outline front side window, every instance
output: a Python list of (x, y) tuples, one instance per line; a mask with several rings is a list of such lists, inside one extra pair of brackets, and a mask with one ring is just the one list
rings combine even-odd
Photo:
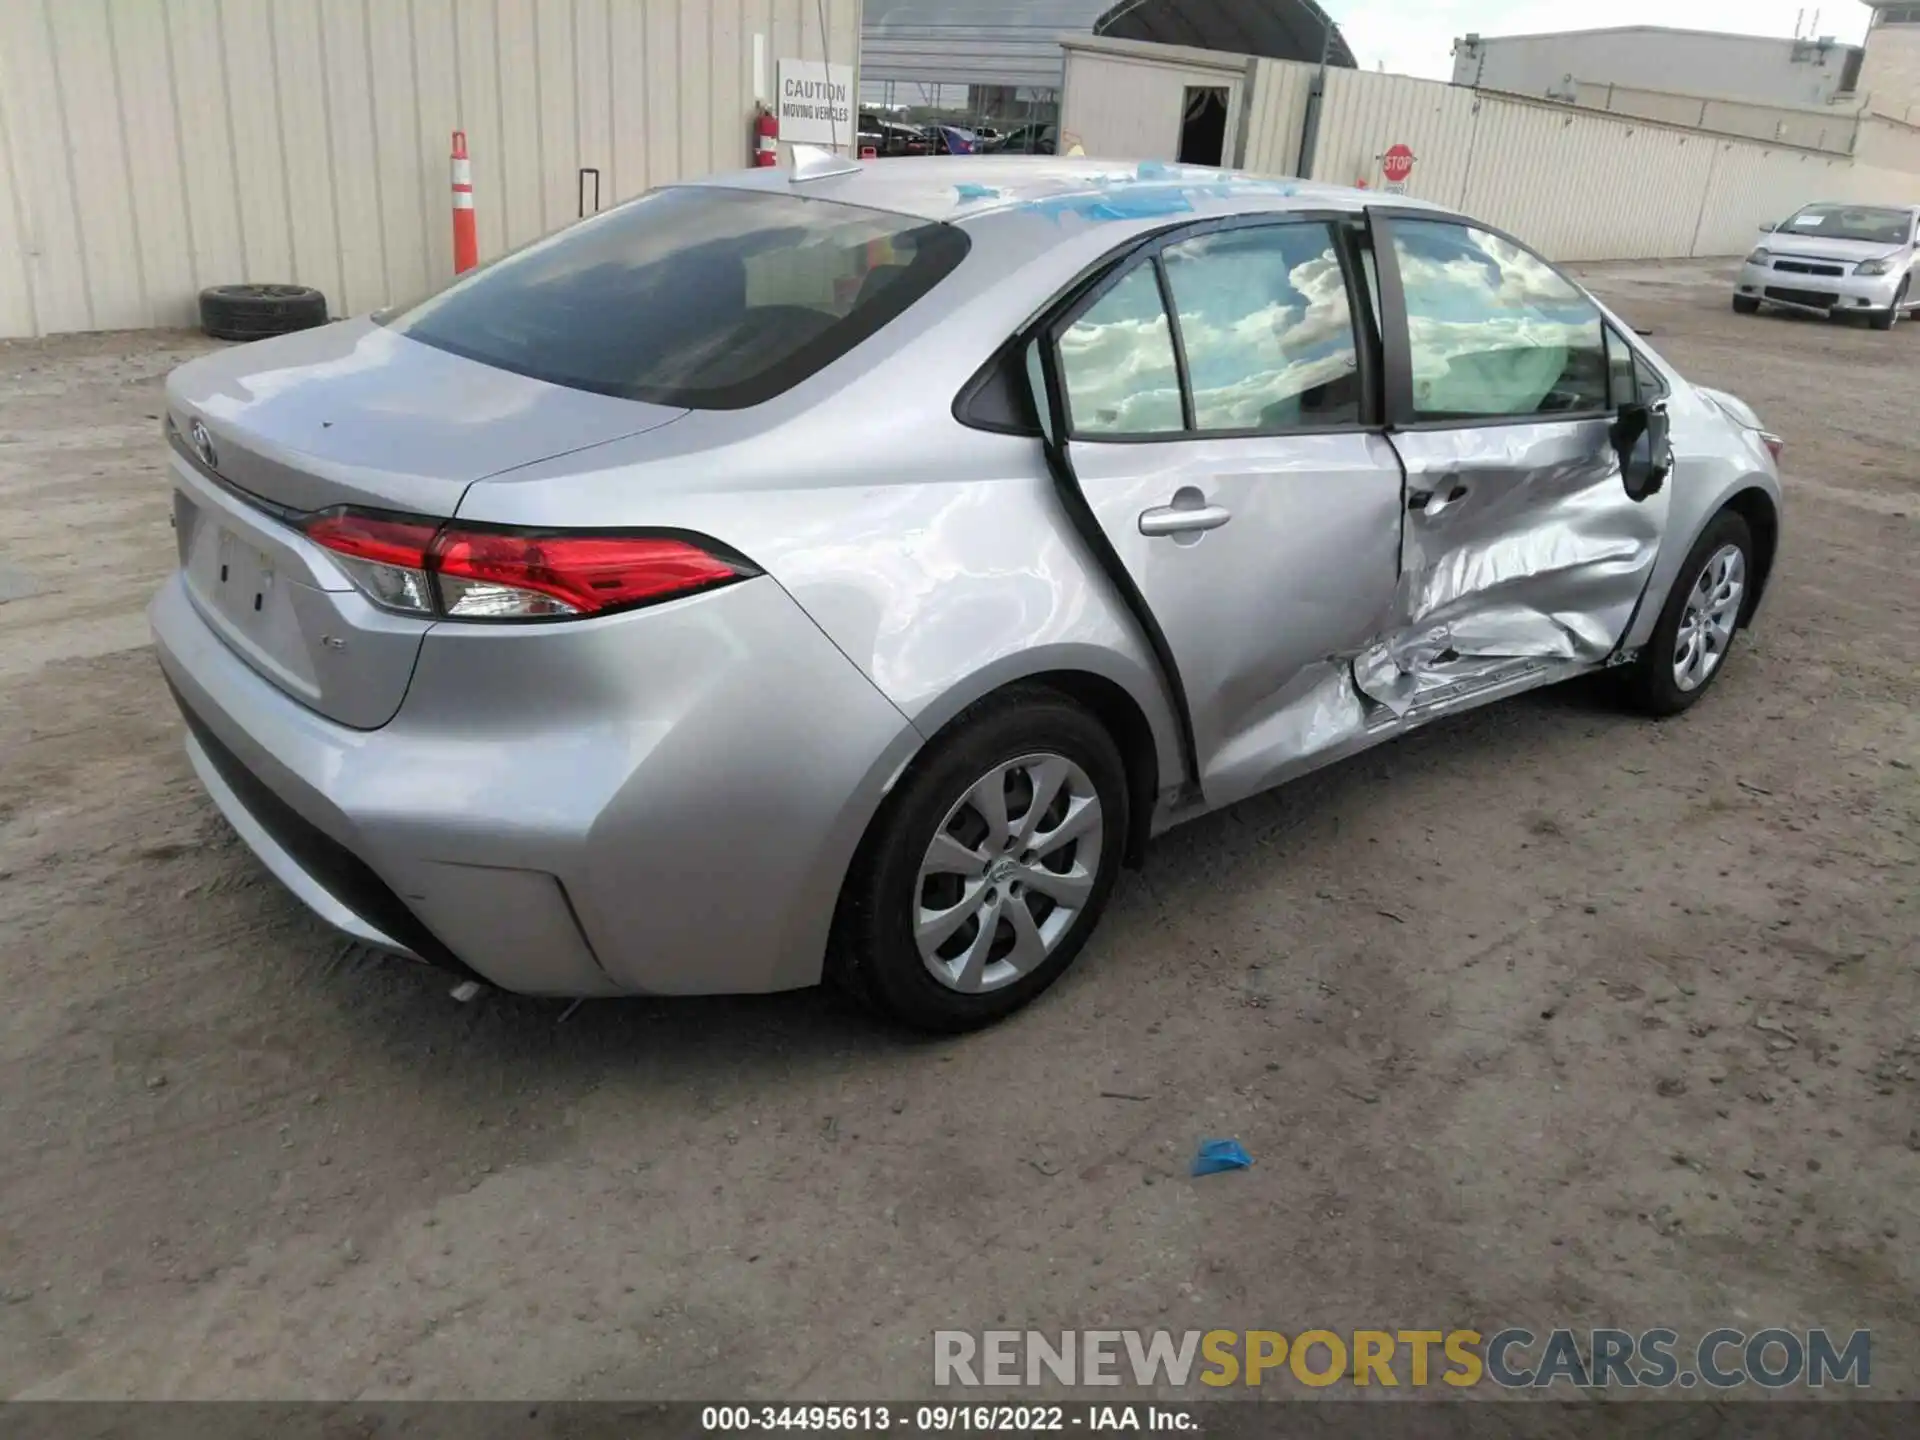
[(1610, 381), (1610, 405), (1615, 408), (1635, 403), (1638, 398), (1637, 358), (1631, 344), (1611, 326), (1607, 326), (1606, 335)]
[(858, 345), (928, 292), (964, 258), (969, 241), (957, 227), (815, 199), (705, 186), (665, 188), (558, 233), (460, 278), (431, 298), (384, 319), (398, 333), (480, 363), (570, 388), (668, 405), (726, 410), (761, 403), (805, 379)]
[(1637, 397), (1642, 403), (1650, 403), (1667, 395), (1667, 383), (1645, 356), (1636, 352), (1634, 365), (1635, 370)]
[(1397, 219), (1392, 224), (1393, 245), (1406, 302), (1415, 418), (1432, 421), (1541, 417), (1598, 413), (1608, 409), (1609, 368), (1600, 311), (1581, 291), (1536, 256), (1499, 236), (1462, 225)]
[(1057, 349), (1073, 434), (1091, 437), (1175, 433), (1183, 429), (1181, 393), (1170, 328), (1153, 264), (1135, 264), (1061, 335)]
[(1289, 224), (1217, 231), (1168, 247), (1162, 255), (1178, 316), (1198, 432), (1265, 431), (1357, 423), (1360, 404), (1358, 361), (1346, 283), (1331, 231), (1324, 224)]

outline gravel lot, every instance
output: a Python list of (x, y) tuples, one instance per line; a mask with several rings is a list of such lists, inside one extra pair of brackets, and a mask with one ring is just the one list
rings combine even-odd
[[(1736, 391), (1787, 437), (1788, 534), (1767, 617), (1700, 708), (1663, 726), (1620, 715), (1593, 685), (1569, 686), (1449, 723), (1162, 839), (1071, 976), (1037, 1007), (987, 1035), (927, 1044), (880, 1033), (824, 996), (565, 1007), (498, 996), (460, 1006), (435, 973), (353, 954), (303, 914), (230, 835), (191, 777), (140, 612), (172, 559), (157, 421), (162, 376), (210, 343), (186, 334), (112, 334), (0, 345), (0, 1233), (0, 1396), (912, 1397), (929, 1391), (934, 1328), (1622, 1326), (1871, 1326), (1877, 1393), (1920, 1393), (1920, 925), (1920, 582), (1920, 324), (1893, 332), (1729, 313), (1725, 274), (1697, 266), (1592, 270), (1588, 278), (1696, 379)], [(1185, 1167), (1198, 1139), (1238, 1135), (1255, 1168), (1196, 1182)]]

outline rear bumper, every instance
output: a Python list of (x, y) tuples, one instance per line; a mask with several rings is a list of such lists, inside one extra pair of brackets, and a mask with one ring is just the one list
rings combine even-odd
[(149, 612), (161, 666), (189, 722), (188, 753), (212, 799), (266, 866), (319, 917), (354, 939), (527, 993), (572, 996), (779, 990), (817, 981), (840, 878), (888, 779), (918, 744), (910, 726), (772, 581), (754, 581), (650, 610), (567, 626), (493, 630), (447, 625), (428, 635), (401, 711), (381, 730), (351, 730), (309, 710), (251, 670), (207, 625), (176, 574), (156, 595)]
[(214, 804), (270, 872), (319, 917), (351, 939), (404, 958), (429, 961), (470, 978), (480, 978), (425, 930), (394, 893), (346, 849), (304, 820), (241, 765), (236, 756), (216, 738), (176, 691), (174, 695), (188, 729), (186, 747), (190, 762)]
[[(439, 886), (383, 827), (379, 813), (356, 812), (355, 787), (332, 783), (357, 769), (375, 778), (389, 767), (374, 740), (384, 732), (360, 732), (332, 723), (276, 690), (227, 648), (198, 612), (177, 573), (155, 597), (148, 611), (163, 672), (186, 722), (188, 758), (218, 809), (268, 869), (317, 916), (348, 937), (394, 954), (525, 993), (575, 995), (613, 994), (620, 989), (602, 969), (576, 923), (558, 878), (535, 871), (482, 867), (482, 876), (461, 877), (461, 864), (434, 867), (449, 872)], [(433, 851), (454, 849), (447, 836)]]
[(1885, 311), (1893, 306), (1902, 277), (1899, 273), (1867, 278), (1850, 273), (1836, 277), (1778, 271), (1771, 267), (1748, 263), (1743, 265), (1736, 283), (1736, 293), (1766, 304), (1813, 314)]

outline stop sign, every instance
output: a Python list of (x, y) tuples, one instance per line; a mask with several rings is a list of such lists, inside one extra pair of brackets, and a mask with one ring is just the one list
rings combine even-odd
[(1414, 164), (1415, 157), (1410, 148), (1404, 144), (1396, 144), (1387, 150), (1383, 158), (1383, 172), (1387, 182), (1395, 184), (1404, 183), (1409, 177)]

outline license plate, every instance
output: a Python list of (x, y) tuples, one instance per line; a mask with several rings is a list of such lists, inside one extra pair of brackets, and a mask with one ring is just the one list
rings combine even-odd
[(272, 557), (225, 528), (220, 528), (214, 536), (207, 587), (222, 610), (233, 619), (246, 623), (266, 613), (271, 602), (275, 578)]

